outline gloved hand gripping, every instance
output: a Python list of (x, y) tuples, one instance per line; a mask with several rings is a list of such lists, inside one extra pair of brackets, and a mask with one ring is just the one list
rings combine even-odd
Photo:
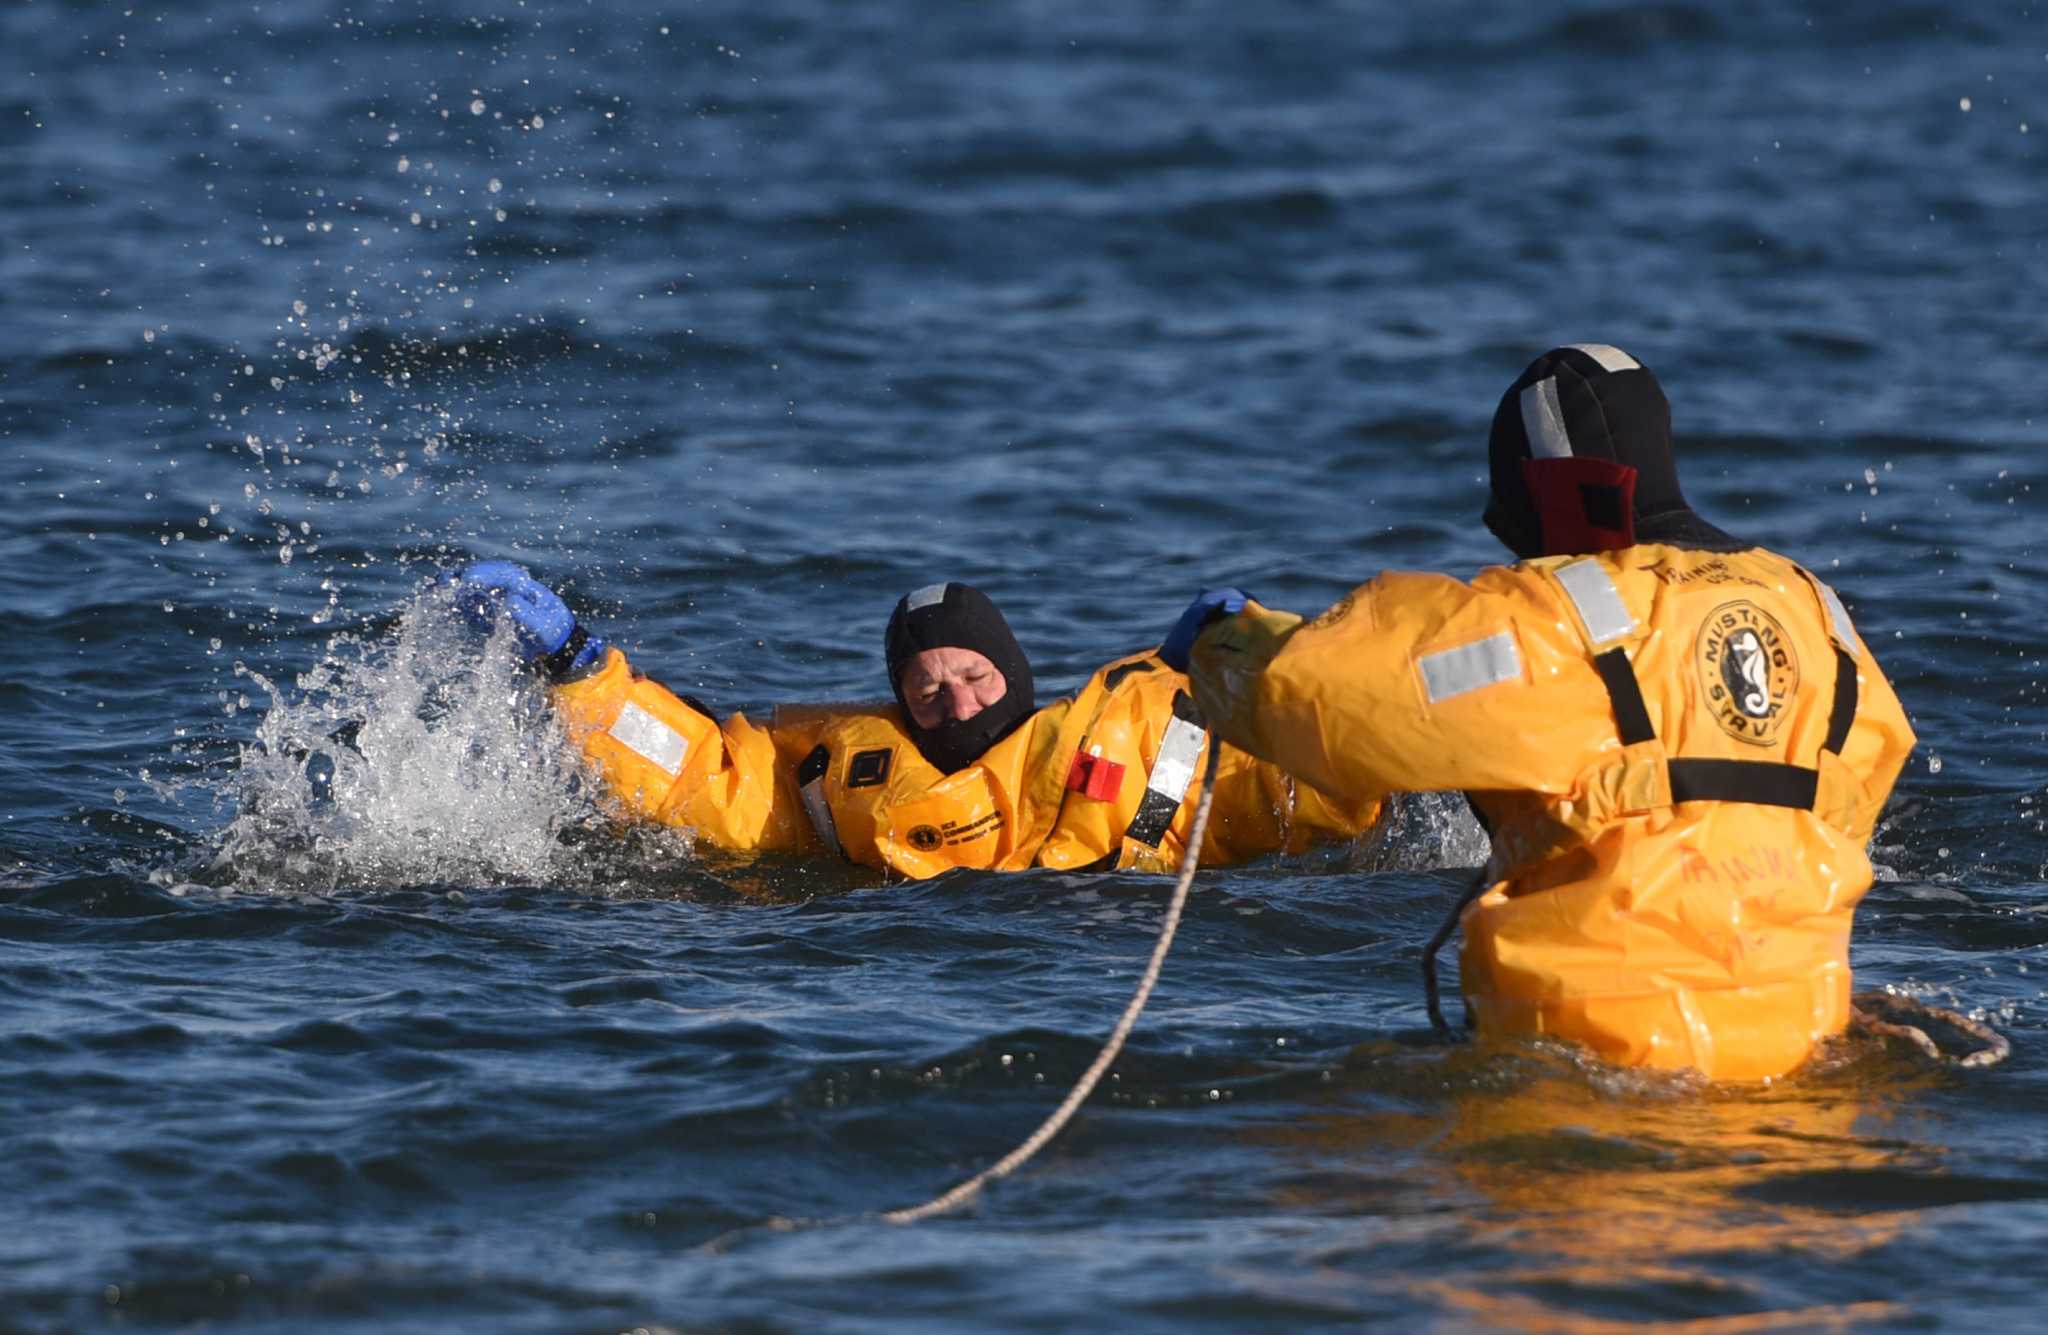
[(1176, 671), (1186, 672), (1194, 642), (1204, 628), (1215, 620), (1235, 614), (1242, 609), (1250, 596), (1243, 590), (1233, 587), (1221, 587), (1205, 591), (1196, 597), (1185, 610), (1160, 647), (1158, 656)]
[(606, 642), (584, 630), (564, 601), (519, 564), (505, 561), (480, 561), (467, 566), (453, 582), (455, 604), (471, 626), (488, 635), (503, 616), (511, 621), (524, 657), (559, 682), (583, 674), (604, 661)]

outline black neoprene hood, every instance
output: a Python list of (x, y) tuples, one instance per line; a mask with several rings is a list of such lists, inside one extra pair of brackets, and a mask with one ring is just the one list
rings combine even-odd
[(1484, 517), (1488, 527), (1518, 558), (1577, 553), (1647, 541), (1718, 550), (1734, 550), (1745, 546), (1692, 513), (1680, 487), (1674, 456), (1669, 402), (1653, 372), (1627, 353), (1607, 345), (1587, 344), (1556, 348), (1535, 359), (1503, 394), (1490, 431), (1490, 498)]
[[(986, 595), (964, 583), (953, 582), (917, 589), (897, 602), (885, 633), (885, 650), (891, 689), (904, 714), (906, 728), (926, 759), (946, 774), (967, 766), (1024, 722), (1035, 710), (1035, 685), (1029, 661), (1000, 611)], [(947, 647), (967, 649), (984, 655), (1005, 678), (1005, 695), (967, 720), (948, 720), (930, 729), (919, 725), (910, 714), (901, 681), (902, 669), (921, 651)]]

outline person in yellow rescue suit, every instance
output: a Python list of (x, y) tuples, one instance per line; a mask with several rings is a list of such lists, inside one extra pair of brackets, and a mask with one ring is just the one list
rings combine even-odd
[(1873, 879), (1865, 848), (1915, 738), (1901, 706), (1834, 590), (1790, 560), (1728, 535), (1690, 510), (1678, 486), (1666, 397), (1649, 369), (1614, 347), (1584, 344), (1544, 353), (1507, 390), (1492, 424), (1489, 528), (1521, 559), (1463, 582), (1437, 574), (1382, 573), (1312, 620), (1266, 608), (1233, 589), (1207, 592), (1185, 612), (1160, 654), (1190, 672), (1195, 699), (1220, 736), (1338, 798), (1361, 803), (1395, 790), (1462, 790), (1493, 838), (1493, 856), (1463, 910), (1462, 986), (1480, 1036), (1560, 1035), (1620, 1065), (1695, 1069), (1712, 1079), (1759, 1080), (1790, 1072), (1849, 1020), (1851, 915)]
[[(784, 707), (764, 726), (739, 713), (718, 724), (706, 708), (635, 672), (625, 655), (580, 628), (563, 601), (516, 564), (481, 561), (455, 580), (456, 603), (481, 627), (508, 615), (527, 653), (554, 680), (553, 699), (569, 735), (601, 770), (609, 791), (629, 813), (680, 828), (726, 851), (824, 853), (885, 872), (921, 879), (954, 868), (1169, 869), (1178, 862), (1192, 818), (1208, 735), (1195, 715), (1182, 678), (1148, 652), (1123, 657), (1096, 672), (1074, 697), (1038, 708), (1029, 662), (994, 603), (966, 583), (935, 584), (900, 599), (889, 622), (885, 645), (895, 705)], [(1202, 862), (1215, 864), (1357, 837), (1376, 823), (1379, 800), (1339, 805), (1296, 785), (1278, 769), (1233, 751), (1222, 756)]]

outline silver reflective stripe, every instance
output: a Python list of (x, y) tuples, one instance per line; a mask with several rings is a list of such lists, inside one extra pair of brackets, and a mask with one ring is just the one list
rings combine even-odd
[(1434, 703), (1487, 686), (1521, 678), (1522, 668), (1516, 642), (1511, 632), (1502, 632), (1458, 647), (1421, 656), (1417, 661), (1423, 675), (1430, 701)]
[(1594, 647), (1633, 634), (1638, 627), (1609, 575), (1596, 560), (1585, 559), (1559, 567), (1554, 573), (1574, 604)]
[(1639, 368), (1641, 364), (1624, 352), (1610, 345), (1598, 344), (1578, 344), (1571, 347), (1590, 356), (1608, 372), (1616, 372)]
[(943, 582), (922, 587), (906, 596), (905, 603), (905, 611), (914, 611), (942, 601), (949, 585)]
[(628, 702), (608, 730), (609, 735), (626, 747), (673, 777), (679, 774), (687, 753), (687, 742), (681, 735), (650, 713), (635, 704)]
[(1857, 651), (1858, 641), (1854, 628), (1845, 607), (1836, 593), (1830, 586), (1816, 578), (1814, 582), (1818, 588), (1832, 620), (1834, 632), (1842, 648), (1853, 654)]
[(1176, 716), (1168, 722), (1147, 782), (1147, 788), (1160, 794), (1177, 805), (1185, 795), (1194, 775), (1207, 735), (1202, 727)]
[(836, 832), (836, 826), (825, 791), (825, 780), (823, 775), (802, 785), (800, 791), (804, 807), (819, 838), (838, 856), (844, 857), (844, 851)]
[(1522, 389), (1519, 400), (1526, 435), (1530, 443), (1532, 458), (1550, 458), (1571, 457), (1574, 453), (1564, 424), (1555, 378), (1548, 377)]

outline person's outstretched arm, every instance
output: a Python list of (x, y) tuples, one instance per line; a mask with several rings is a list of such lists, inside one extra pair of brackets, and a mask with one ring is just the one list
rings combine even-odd
[(565, 602), (520, 565), (489, 560), (468, 566), (455, 581), (456, 604), (473, 623), (486, 629), (502, 618), (511, 623), (527, 660), (551, 680), (553, 697), (569, 737), (598, 768), (610, 795), (630, 815), (685, 829), (723, 848), (738, 851), (798, 850), (819, 846), (770, 734), (738, 713), (722, 724), (632, 668), (625, 654), (580, 626)]

